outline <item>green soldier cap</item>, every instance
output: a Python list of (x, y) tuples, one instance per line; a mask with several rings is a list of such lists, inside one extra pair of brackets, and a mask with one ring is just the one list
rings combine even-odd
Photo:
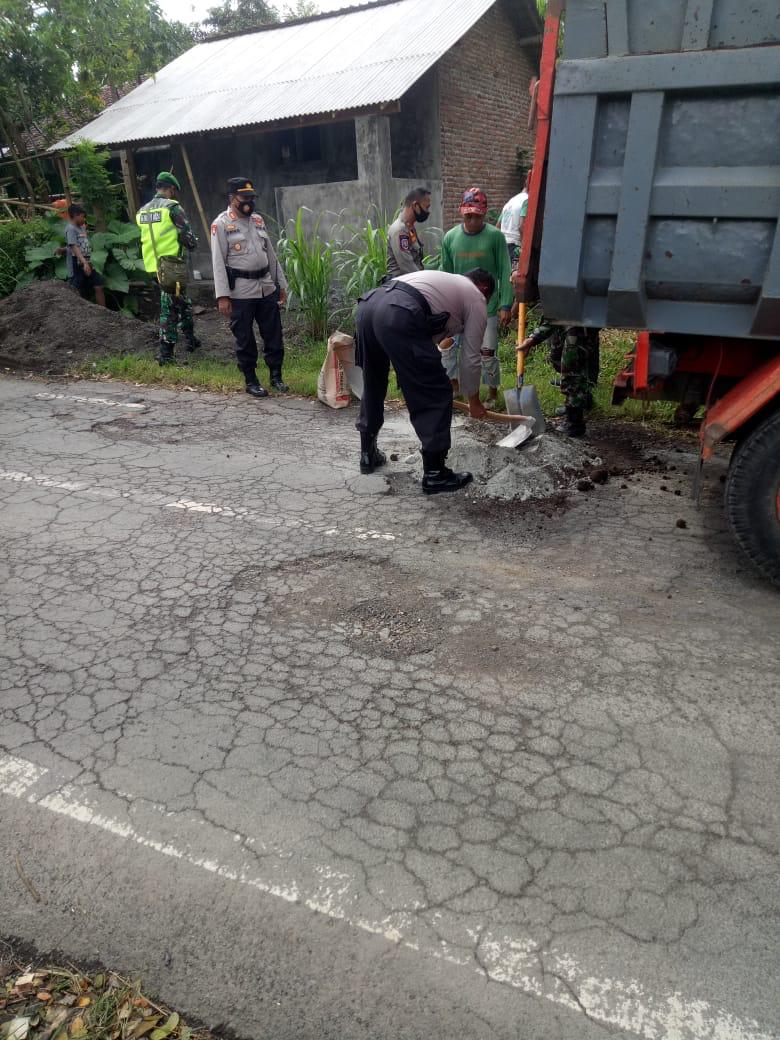
[(173, 186), (179, 191), (181, 187), (179, 182), (175, 176), (172, 173), (165, 171), (158, 173), (156, 181), (156, 185), (161, 186)]

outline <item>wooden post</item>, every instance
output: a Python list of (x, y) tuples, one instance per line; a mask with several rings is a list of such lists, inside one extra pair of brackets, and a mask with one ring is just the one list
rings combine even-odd
[(63, 192), (69, 205), (72, 203), (72, 197), (69, 183), (66, 171), (66, 167), (64, 157), (58, 153), (55, 158), (59, 175), (63, 185)]
[(132, 152), (129, 148), (120, 150), (120, 159), (123, 179), (127, 200), (128, 215), (131, 222), (135, 220), (136, 214), (140, 206), (140, 202), (135, 165)]
[(181, 152), (190, 185), (202, 223), (207, 242), (210, 235), (210, 225), (206, 218), (196, 183), (193, 174), (188, 154), (185, 143), (181, 140), (180, 145)]

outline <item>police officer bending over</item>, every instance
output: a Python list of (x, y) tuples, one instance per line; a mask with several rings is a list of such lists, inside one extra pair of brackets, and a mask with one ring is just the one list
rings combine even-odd
[(486, 412), (478, 397), (482, 362), (481, 349), (487, 321), (487, 303), (496, 288), (493, 276), (485, 270), (475, 269), (463, 275), (427, 270), (404, 275), (362, 297), (357, 312), (357, 344), (364, 375), (364, 388), (357, 427), (361, 435), (360, 471), (369, 474), (387, 461), (385, 456), (377, 447), (377, 435), (382, 426), (390, 363), (394, 368), (416, 432), (421, 442), (423, 465), (422, 491), (427, 494), (456, 491), (472, 481), (472, 473), (451, 471), (444, 463), (451, 444), (452, 386), (443, 366), (437, 343), (462, 333), (460, 352), (460, 390), (468, 397), (471, 417), (482, 418)]
[(283, 270), (277, 259), (262, 217), (254, 212), (257, 195), (248, 178), (238, 177), (227, 181), (229, 203), (228, 208), (216, 218), (211, 227), (212, 260), (216, 295), (220, 314), (230, 320), (230, 327), (236, 341), (237, 365), (245, 377), (247, 393), (257, 398), (268, 397), (268, 392), (260, 384), (256, 371), (258, 352), (253, 326), (256, 322), (263, 340), (263, 356), (269, 370), (271, 386), (280, 394), (289, 390), (282, 378), (284, 350), (280, 308), (286, 301), (288, 285)]

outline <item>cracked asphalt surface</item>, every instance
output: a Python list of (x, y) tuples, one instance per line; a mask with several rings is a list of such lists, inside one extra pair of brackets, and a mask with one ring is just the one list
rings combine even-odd
[[(352, 419), (309, 401), (243, 399), (104, 384), (0, 380), (0, 812), (0, 933), (142, 975), (149, 990), (203, 1020), (251, 1038), (438, 1038), (756, 1040), (779, 1036), (778, 629), (780, 598), (743, 566), (722, 524), (718, 462), (708, 473), (703, 509), (661, 490), (657, 473), (609, 483), (550, 515), (501, 503), (479, 509), (457, 495), (423, 499), (408, 476), (359, 478)], [(404, 419), (395, 417), (382, 444), (404, 457), (415, 445)], [(41, 897), (37, 903), (19, 877), (19, 866)], [(681, 473), (693, 458), (675, 455)]]

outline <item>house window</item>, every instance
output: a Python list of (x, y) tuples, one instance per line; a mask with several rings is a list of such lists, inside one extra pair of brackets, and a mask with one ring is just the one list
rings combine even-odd
[(322, 149), (319, 126), (309, 126), (299, 128), (279, 131), (280, 157), (283, 165), (290, 165), (320, 161), (322, 157)]

